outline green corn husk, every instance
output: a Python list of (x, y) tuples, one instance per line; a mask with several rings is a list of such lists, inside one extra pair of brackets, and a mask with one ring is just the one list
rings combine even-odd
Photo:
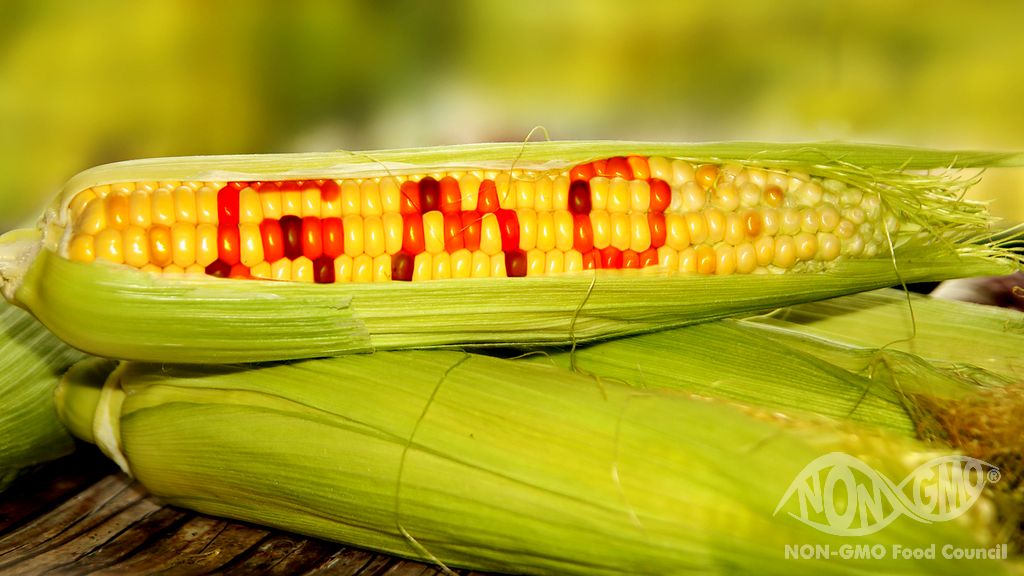
[[(61, 338), (95, 355), (135, 360), (207, 363), (279, 360), (398, 348), (476, 345), (548, 345), (608, 338), (752, 312), (913, 281), (1011, 273), (1020, 260), (998, 242), (984, 242), (990, 222), (981, 205), (959, 199), (973, 179), (909, 171), (1019, 165), (1022, 157), (1013, 153), (947, 152), (895, 147), (840, 144), (547, 142), (521, 144), (492, 144), (363, 153), (209, 157), (135, 161), (96, 168), (74, 177), (41, 220), (37, 230), (12, 232), (0, 239), (0, 278), (5, 296), (30, 310)], [(358, 177), (483, 168), (548, 170), (619, 154), (657, 155), (801, 171), (878, 194), (885, 209), (901, 221), (900, 233), (893, 240), (894, 253), (869, 258), (841, 260), (818, 269), (775, 275), (698, 276), (658, 271), (602, 271), (543, 278), (500, 278), (326, 285), (226, 280), (207, 277), (156, 277), (125, 267), (70, 262), (53, 252), (67, 229), (67, 207), (74, 194), (85, 187), (124, 180), (261, 180)]]
[(64, 371), (74, 363), (82, 359), (84, 355), (68, 347), (48, 332), (27, 313), (4, 302), (0, 304), (0, 491), (4, 490), (24, 470), (70, 453), (74, 448), (73, 439), (61, 424), (54, 409), (52, 396)]
[[(63, 384), (62, 402), (95, 406), (94, 417), (81, 418), (88, 410), (69, 411), (69, 427), (84, 438), (94, 439), (155, 495), (172, 504), (455, 567), (533, 574), (817, 573), (960, 573), (964, 566), (939, 560), (784, 560), (785, 545), (843, 545), (852, 539), (827, 535), (787, 516), (797, 506), (792, 502), (773, 516), (788, 487), (809, 461), (835, 450), (850, 453), (897, 482), (936, 454), (911, 440), (843, 430), (828, 424), (789, 422), (726, 404), (663, 392), (641, 391), (550, 367), (448, 351), (381, 353), (254, 367), (123, 364), (98, 388), (113, 363), (88, 363), (70, 372)], [(1000, 545), (1018, 514), (1015, 507), (986, 496), (956, 521), (922, 524), (903, 517), (874, 534), (855, 539), (858, 544), (979, 547)], [(1000, 573), (1020, 565), (1000, 560), (972, 562), (971, 568)]]

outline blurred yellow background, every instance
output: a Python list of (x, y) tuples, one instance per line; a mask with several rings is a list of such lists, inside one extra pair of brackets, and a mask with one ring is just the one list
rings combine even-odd
[[(242, 1), (2, 0), (0, 14), (0, 231), (22, 223), (74, 173), (95, 164), (147, 156), (383, 148), (494, 140), (522, 140), (534, 125), (545, 125), (552, 138), (658, 139), (684, 141), (732, 139), (793, 140), (843, 139), (933, 146), (1024, 149), (1023, 3), (1009, 0), (979, 3), (939, 1), (651, 1), (617, 2), (602, 0), (288, 2)], [(997, 196), (996, 213), (1024, 220), (1024, 179), (1015, 174), (990, 174), (981, 195)]]

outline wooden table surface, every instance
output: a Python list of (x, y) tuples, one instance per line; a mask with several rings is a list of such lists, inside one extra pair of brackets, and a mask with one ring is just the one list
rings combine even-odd
[[(440, 568), (324, 541), (247, 524), (210, 517), (160, 504), (92, 447), (81, 446), (77, 453), (42, 467), (18, 480), (9, 490), (0, 494), (0, 574), (34, 575), (129, 574), (189, 575), (210, 573), (287, 575), (306, 574), (377, 576), (426, 576), (444, 573)], [(458, 570), (463, 575), (477, 574)]]

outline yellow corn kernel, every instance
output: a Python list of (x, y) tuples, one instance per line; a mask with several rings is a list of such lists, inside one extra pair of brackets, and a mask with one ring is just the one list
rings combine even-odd
[(672, 178), (673, 186), (677, 187), (681, 186), (685, 183), (695, 181), (695, 171), (693, 167), (689, 162), (682, 160), (674, 160), (672, 163)]
[(459, 185), (462, 202), (461, 210), (466, 211), (476, 210), (478, 202), (479, 190), (481, 182), (480, 178), (474, 174), (468, 173), (459, 178)]
[(856, 226), (851, 221), (843, 219), (839, 221), (834, 230), (835, 234), (840, 238), (847, 239), (853, 236), (856, 231)]
[(490, 275), (490, 256), (485, 253), (481, 250), (477, 250), (472, 253), (472, 277), (476, 278), (487, 277)]
[(651, 241), (650, 227), (646, 213), (633, 213), (629, 215), (630, 221), (630, 241), (629, 248), (634, 251), (639, 252), (646, 250), (650, 247)]
[(550, 250), (545, 255), (545, 272), (548, 274), (557, 274), (565, 271), (565, 255), (563, 251), (559, 250)]
[(73, 236), (68, 247), (68, 258), (74, 261), (85, 262), (92, 262), (95, 258), (95, 239), (93, 235), (89, 234), (78, 233)]
[(150, 193), (151, 205), (151, 218), (152, 224), (157, 224), (167, 226), (173, 225), (175, 221), (175, 210), (173, 193), (168, 189), (161, 188)]
[(447, 252), (443, 252), (433, 255), (433, 262), (432, 260), (433, 270), (432, 279), (449, 279), (453, 276), (451, 257)]
[(491, 277), (499, 278), (507, 276), (504, 254), (500, 253), (490, 257), (490, 267), (489, 272)]
[(103, 198), (97, 197), (88, 202), (78, 219), (75, 226), (75, 231), (85, 234), (96, 235), (106, 227), (106, 211)]
[(592, 211), (604, 211), (607, 209), (608, 197), (610, 190), (610, 181), (605, 177), (595, 176), (589, 181), (589, 185), (591, 196)]
[[(133, 192), (138, 188), (147, 191), (151, 191), (155, 189), (155, 183), (151, 182), (141, 182), (137, 183), (133, 182), (122, 182), (120, 183), (111, 184), (108, 189), (108, 193), (112, 192), (117, 193), (129, 194)], [(107, 194), (102, 194), (97, 191), (97, 195), (101, 197), (105, 196)]]
[(173, 274), (180, 275), (185, 273), (185, 268), (172, 263), (162, 268), (162, 274)]
[(124, 230), (122, 240), (125, 263), (136, 268), (140, 268), (150, 262), (149, 248), (149, 244), (145, 228), (133, 225)]
[(794, 237), (794, 241), (796, 246), (796, 255), (799, 260), (810, 260), (814, 258), (817, 253), (818, 247), (817, 237), (814, 234), (803, 232)]
[(679, 252), (679, 272), (696, 273), (697, 271), (697, 255), (695, 247), (689, 247)]
[(789, 235), (794, 235), (800, 232), (802, 221), (799, 211), (792, 208), (785, 208), (780, 213), (780, 224), (779, 229), (782, 234)]
[[(353, 259), (345, 253), (335, 258), (334, 262), (335, 278), (335, 283), (344, 282), (352, 282), (353, 274)], [(279, 261), (284, 261), (287, 259), (280, 259)]]
[(140, 270), (147, 273), (159, 275), (163, 273), (163, 269), (151, 263), (144, 265)]
[(172, 260), (172, 239), (171, 228), (165, 225), (159, 224), (155, 224), (149, 228), (149, 245), (150, 261), (155, 265), (162, 268), (170, 264)]
[(382, 254), (372, 259), (373, 274), (372, 281), (375, 282), (390, 281), (392, 272), (391, 255), (389, 254)]
[(707, 221), (702, 213), (697, 213), (689, 212), (684, 215), (686, 222), (686, 228), (689, 235), (690, 241), (694, 245), (702, 243), (708, 238), (708, 225)]
[[(271, 263), (264, 261), (250, 268), (250, 275), (258, 279), (269, 280), (273, 279), (272, 268)], [(202, 268), (197, 265), (193, 265), (200, 268)]]
[(321, 191), (315, 184), (307, 185), (300, 191), (301, 203), (301, 217), (313, 216), (318, 218), (322, 217), (321, 208), (322, 210)]
[(364, 232), (363, 219), (357, 215), (348, 215), (343, 218), (344, 244), (344, 252), (353, 259), (364, 253)]
[[(489, 256), (499, 254), (502, 246), (499, 223), (494, 213), (487, 213), (483, 215), (481, 222), (481, 230), (480, 249)], [(427, 237), (426, 226), (426, 215), (424, 215), (424, 236)], [(441, 244), (443, 251), (443, 240)]]
[(218, 256), (218, 232), (216, 224), (203, 223), (196, 226), (196, 263), (205, 267), (217, 260)]
[(109, 195), (104, 198), (104, 202), (106, 211), (106, 219), (107, 227), (113, 228), (119, 230), (123, 230), (129, 225), (130, 213), (130, 198), (127, 194), (119, 193)]
[(610, 216), (611, 246), (621, 250), (625, 250), (629, 248), (632, 242), (631, 233), (631, 222), (630, 215), (622, 213), (612, 213)]
[[(201, 266), (197, 264), (192, 264), (184, 269), (184, 273), (190, 275), (205, 275), (205, 267)], [(266, 265), (269, 271), (269, 265), (265, 262), (261, 264)], [(249, 274), (252, 275), (251, 269)]]
[(394, 177), (388, 176), (381, 179), (378, 186), (381, 202), (381, 207), (384, 214), (395, 213), (400, 213), (400, 188), (397, 181)]
[(618, 213), (625, 213), (629, 211), (630, 207), (630, 186), (629, 181), (618, 177), (610, 179), (607, 207), (608, 212), (613, 214)]
[(554, 184), (551, 178), (547, 177), (541, 177), (535, 182), (534, 189), (534, 209), (539, 214), (543, 212), (548, 212), (552, 210), (554, 205), (553, 190)]
[(362, 182), (360, 187), (361, 212), (364, 217), (369, 216), (380, 216), (384, 213), (380, 191), (376, 182), (368, 179)]
[(264, 254), (261, 235), (258, 224), (240, 224), (239, 228), (240, 242), (240, 257), (241, 263), (247, 267), (252, 267), (259, 263), (264, 261)]
[(703, 209), (707, 201), (707, 192), (695, 182), (691, 180), (683, 184), (680, 192), (682, 209), (687, 212), (697, 212)]
[(797, 257), (796, 250), (796, 244), (791, 236), (785, 235), (780, 235), (775, 239), (774, 254), (772, 264), (778, 267), (785, 269), (791, 268), (796, 262)]
[(553, 181), (552, 196), (552, 210), (568, 210), (568, 199), (570, 183), (569, 177), (565, 175), (560, 175)]
[(725, 226), (724, 241), (728, 244), (735, 246), (741, 244), (745, 240), (747, 233), (747, 228), (744, 219), (741, 215), (734, 213), (730, 213), (726, 215)]
[[(259, 192), (259, 198), (261, 205), (261, 210), (264, 218), (279, 220), (283, 215), (283, 207), (282, 192), (275, 190), (271, 191), (263, 191)], [(214, 197), (214, 214), (216, 214), (216, 202)]]
[(739, 205), (745, 208), (755, 208), (760, 206), (761, 200), (762, 188), (753, 182), (748, 181), (739, 185), (738, 191), (739, 197)]
[(95, 252), (96, 258), (118, 263), (124, 263), (123, 241), (121, 231), (113, 228), (106, 228), (95, 235)]
[[(359, 186), (355, 180), (350, 179), (342, 180), (340, 197), (342, 216), (361, 215), (361, 194)], [(355, 282), (355, 275), (353, 277)]]
[(240, 224), (259, 224), (263, 219), (263, 213), (260, 193), (250, 187), (245, 187), (239, 193), (239, 211), (238, 215)]
[(632, 211), (646, 213), (650, 206), (650, 184), (645, 180), (632, 180), (629, 185), (630, 187), (630, 206)]
[(819, 230), (822, 232), (833, 232), (840, 223), (840, 216), (838, 210), (831, 206), (826, 205), (821, 207), (818, 211), (819, 225)]
[(452, 277), (459, 279), (468, 278), (472, 276), (473, 266), (473, 253), (464, 248), (458, 250), (451, 255), (451, 259)]
[(495, 176), (494, 181), (500, 208), (507, 209), (514, 209), (516, 199), (512, 185), (511, 176), (508, 172), (500, 172)]
[(534, 210), (530, 208), (524, 208), (517, 211), (517, 218), (519, 226), (519, 249), (523, 251), (528, 251), (535, 248), (537, 239), (537, 216)]
[(744, 274), (748, 274), (754, 271), (758, 265), (758, 254), (753, 244), (749, 243), (742, 243), (735, 247), (736, 263), (736, 272)]
[(673, 249), (677, 251), (687, 248), (690, 244), (690, 236), (686, 217), (680, 214), (674, 214), (670, 213), (665, 215), (666, 223), (666, 244)]
[(712, 193), (712, 204), (718, 208), (725, 212), (730, 212), (735, 210), (739, 207), (740, 201), (739, 193), (735, 186), (731, 183), (724, 183), (717, 186)]
[[(444, 251), (444, 214), (436, 209), (423, 214), (422, 216), (425, 250), (432, 254), (437, 254)], [(496, 227), (498, 222), (492, 213), (491, 215), (495, 222)], [(500, 249), (500, 235), (498, 238), (499, 251)], [(483, 246), (483, 238), (480, 245)]]
[(71, 222), (77, 222), (89, 201), (97, 197), (97, 196), (93, 189), (87, 189), (75, 195), (75, 196), (70, 202), (68, 208)]
[(527, 262), (527, 276), (535, 276), (544, 275), (545, 272), (546, 254), (540, 250), (535, 248), (526, 252)]
[(542, 251), (547, 252), (554, 249), (556, 241), (556, 232), (553, 215), (550, 211), (542, 212), (538, 211), (537, 216), (537, 234), (536, 247)]
[(715, 248), (716, 257), (715, 274), (720, 275), (729, 275), (735, 273), (737, 266), (737, 259), (735, 250), (733, 247), (722, 244)]
[(167, 188), (172, 190), (183, 185), (180, 181), (172, 180), (166, 181), (160, 181), (156, 183), (156, 187), (161, 188)]
[(666, 158), (658, 156), (652, 156), (647, 159), (650, 172), (650, 177), (660, 179), (670, 183), (673, 182), (673, 172), (671, 162)]
[[(282, 215), (302, 216), (302, 192), (299, 190), (287, 190), (279, 192), (281, 200), (281, 211)], [(294, 269), (292, 273), (294, 277)]]
[(820, 224), (820, 218), (816, 211), (812, 208), (805, 208), (799, 211), (801, 221), (800, 225), (800, 229), (804, 232), (813, 234), (817, 232)]
[(419, 281), (430, 280), (433, 275), (433, 256), (427, 252), (423, 252), (418, 254), (414, 257), (412, 281)]
[(384, 240), (384, 251), (389, 254), (395, 254), (402, 250), (403, 236), (403, 229), (404, 223), (401, 214), (396, 212), (385, 212), (381, 218), (383, 228)]
[(663, 245), (657, 249), (659, 266), (673, 271), (679, 269), (679, 255), (678, 251), (666, 245)]
[(800, 205), (813, 207), (821, 203), (823, 196), (823, 192), (821, 188), (817, 183), (812, 181), (801, 184), (794, 193), (794, 197)]
[(195, 193), (191, 188), (180, 186), (173, 189), (172, 195), (174, 202), (175, 222), (197, 223), (197, 210)]
[(373, 258), (375, 258), (385, 253), (386, 249), (386, 243), (384, 226), (381, 216), (375, 216), (364, 217), (364, 253)]
[(723, 240), (725, 236), (726, 220), (724, 213), (720, 210), (716, 208), (710, 208), (705, 211), (704, 215), (707, 225), (707, 235), (706, 242), (710, 244), (714, 244)]
[(583, 267), (582, 254), (578, 251), (574, 249), (570, 249), (565, 252), (564, 257), (564, 272), (579, 272), (583, 271)]
[(610, 215), (605, 210), (595, 210), (590, 213), (590, 218), (593, 235), (593, 244), (595, 248), (602, 249), (608, 247), (611, 242), (612, 235)]
[(524, 180), (517, 180), (514, 185), (516, 200), (516, 205), (524, 209), (528, 208), (532, 209), (535, 204), (535, 197), (534, 184), (532, 181)]
[[(101, 185), (92, 187), (91, 189), (95, 196), (103, 198), (111, 192), (111, 185)], [(131, 191), (130, 189), (127, 193), (130, 195)]]
[(365, 253), (353, 258), (353, 266), (352, 281), (356, 283), (368, 283), (373, 281), (374, 275), (374, 266), (373, 259)]
[(172, 254), (172, 263), (183, 268), (195, 263), (196, 251), (196, 229), (195, 225), (185, 222), (176, 222), (171, 228)]
[(818, 251), (817, 256), (818, 260), (829, 261), (835, 260), (840, 255), (841, 247), (840, 241), (834, 234), (822, 232), (817, 235)]
[(292, 262), (291, 271), (291, 280), (294, 281), (311, 283), (315, 280), (314, 275), (313, 262), (308, 258), (304, 256), (300, 256)]
[(775, 241), (772, 237), (766, 236), (762, 236), (755, 241), (754, 248), (756, 253), (757, 265), (763, 267), (767, 266), (774, 261), (775, 251)]
[(696, 255), (697, 272), (701, 274), (710, 274), (715, 273), (717, 261), (717, 254), (714, 248), (706, 245), (697, 246)]
[[(290, 281), (292, 278), (292, 261), (286, 258), (282, 258), (271, 264), (271, 275), (273, 280), (286, 280)], [(341, 257), (336, 260), (336, 279), (337, 277), (337, 264)]]
[(573, 246), (573, 235), (574, 223), (572, 214), (567, 210), (556, 210), (553, 214), (553, 218), (555, 234), (555, 248), (559, 250), (566, 251), (570, 250)]
[(135, 191), (129, 197), (128, 220), (128, 224), (145, 229), (149, 227), (152, 223), (151, 214), (152, 207), (149, 193), (142, 191)]

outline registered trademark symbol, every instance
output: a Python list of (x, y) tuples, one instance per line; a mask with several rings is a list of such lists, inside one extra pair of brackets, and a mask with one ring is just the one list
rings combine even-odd
[(999, 469), (993, 468), (988, 471), (987, 476), (989, 483), (996, 483), (1000, 480), (1001, 476)]

